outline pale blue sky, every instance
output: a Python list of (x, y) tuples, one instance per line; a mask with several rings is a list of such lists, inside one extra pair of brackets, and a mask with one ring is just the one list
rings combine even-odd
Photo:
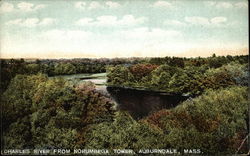
[(3, 59), (7, 57), (52, 58), (96, 57), (113, 57), (152, 56), (208, 56), (215, 52), (219, 55), (233, 54), (247, 54), (248, 50), (248, 1), (244, 0), (211, 1), (191, 0), (171, 0), (152, 0), (148, 1), (136, 0), (116, 0), (108, 1), (100, 0), (93, 1), (87, 0), (83, 1), (79, 0), (2, 0), (0, 3), (0, 55)]

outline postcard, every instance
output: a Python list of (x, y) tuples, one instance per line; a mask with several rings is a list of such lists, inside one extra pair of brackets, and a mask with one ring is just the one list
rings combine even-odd
[(198, 155), (249, 155), (249, 145), (249, 30), (248, 0), (242, 0), (93, 0), (0, 0), (0, 62), (1, 146), (1, 155)]

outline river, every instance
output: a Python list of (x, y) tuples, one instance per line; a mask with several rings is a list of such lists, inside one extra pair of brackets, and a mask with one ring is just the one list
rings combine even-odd
[(96, 86), (96, 90), (110, 97), (116, 104), (117, 109), (122, 110), (128, 111), (130, 113), (133, 118), (138, 119), (142, 118), (156, 111), (163, 109), (167, 109), (172, 108), (179, 104), (181, 102), (187, 99), (189, 97), (178, 95), (169, 95), (165, 93), (143, 90), (139, 90), (131, 88), (118, 87), (114, 87), (106, 86), (106, 73), (98, 73), (96, 74), (81, 74), (67, 75), (59, 76), (68, 80), (75, 81), (78, 83), (84, 83), (88, 81), (93, 82)]

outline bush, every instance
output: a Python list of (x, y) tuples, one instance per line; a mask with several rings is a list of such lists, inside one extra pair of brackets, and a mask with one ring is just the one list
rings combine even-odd
[(4, 141), (4, 148), (72, 148), (81, 146), (85, 138), (83, 129), (89, 125), (104, 122), (112, 121), (114, 112), (113, 105), (110, 100), (106, 98), (99, 93), (89, 84), (84, 84), (76, 87), (61, 78), (55, 78), (49, 79), (45, 76), (40, 74), (30, 76), (18, 75), (12, 80), (8, 88), (2, 98), (3, 111)]
[[(247, 126), (246, 122), (248, 106), (247, 89), (246, 87), (233, 87), (214, 91), (210, 90), (204, 94), (194, 99), (186, 101), (172, 110), (163, 110), (147, 117), (145, 121), (162, 129), (167, 136), (167, 140), (171, 145), (171, 147), (181, 150), (185, 148), (196, 148), (200, 149), (205, 153), (235, 153), (241, 142), (247, 134)], [(246, 146), (240, 151), (246, 153)]]
[(87, 143), (85, 147), (91, 149), (95, 148), (96, 149), (106, 148), (107, 149), (132, 149), (135, 151), (139, 151), (139, 149), (159, 149), (167, 147), (168, 143), (164, 139), (165, 137), (160, 129), (152, 128), (148, 123), (144, 122), (138, 122), (132, 119), (132, 118), (128, 113), (122, 112), (117, 112), (114, 122), (107, 122), (95, 125), (89, 131), (87, 137)]

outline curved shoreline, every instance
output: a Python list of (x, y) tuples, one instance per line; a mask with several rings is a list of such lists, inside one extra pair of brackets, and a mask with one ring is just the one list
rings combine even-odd
[(108, 88), (112, 88), (116, 89), (114, 88), (121, 89), (136, 91), (141, 91), (147, 93), (162, 95), (171, 96), (178, 96), (189, 97), (191, 96), (180, 94), (174, 94), (168, 93), (164, 91), (156, 90), (148, 89), (148, 88), (132, 87), (125, 86), (111, 85), (106, 84), (107, 89)]

